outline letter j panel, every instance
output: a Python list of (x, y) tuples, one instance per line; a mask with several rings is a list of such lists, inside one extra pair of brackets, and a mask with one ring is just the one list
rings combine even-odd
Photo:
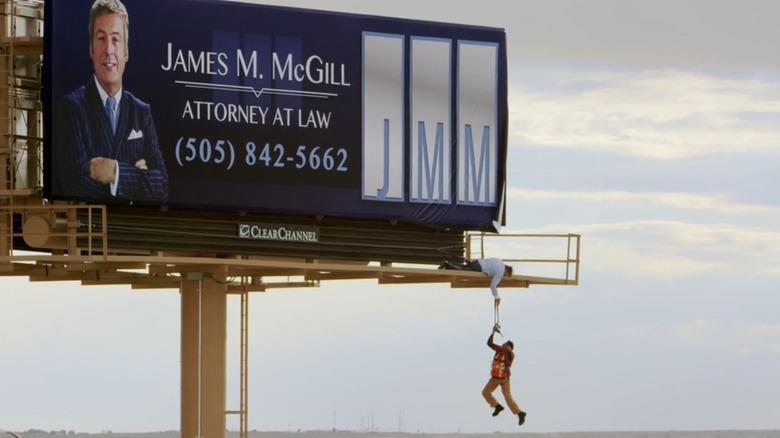
[(363, 156), (362, 179), (362, 199), (391, 202), (404, 202), (404, 119), (405, 115), (404, 106), (404, 37), (400, 35), (367, 33), (363, 33), (363, 128), (362, 151)]
[(499, 113), (498, 91), (499, 69), (499, 49), (498, 44), (463, 41), (458, 42), (458, 82), (457, 86), (458, 114), (458, 178), (457, 201), (460, 205), (496, 206), (499, 172)]

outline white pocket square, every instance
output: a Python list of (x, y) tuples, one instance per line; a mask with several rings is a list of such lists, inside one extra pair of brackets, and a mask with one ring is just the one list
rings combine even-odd
[(141, 138), (143, 137), (143, 135), (142, 131), (137, 131), (133, 129), (130, 134), (128, 138), (128, 140), (131, 140)]

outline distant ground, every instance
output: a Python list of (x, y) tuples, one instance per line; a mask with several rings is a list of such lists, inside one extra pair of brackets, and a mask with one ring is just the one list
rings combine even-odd
[[(636, 431), (614, 432), (560, 432), (538, 433), (485, 433), (481, 434), (459, 433), (432, 434), (426, 433), (338, 431), (266, 432), (251, 431), (246, 438), (414, 438), (418, 437), (433, 438), (455, 437), (460, 438), (495, 438), (499, 436), (509, 438), (780, 438), (780, 430), (754, 430), (750, 431)], [(40, 431), (14, 431), (22, 438), (180, 438), (179, 432), (175, 431), (140, 433), (101, 433), (95, 434), (79, 433), (71, 431), (59, 431), (51, 433)], [(239, 434), (235, 432), (229, 432), (226, 438), (239, 438)], [(12, 438), (12, 434), (3, 434), (0, 438)]]

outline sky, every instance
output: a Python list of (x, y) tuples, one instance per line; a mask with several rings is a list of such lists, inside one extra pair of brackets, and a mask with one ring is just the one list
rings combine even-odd
[[(529, 416), (521, 429), (506, 412), (495, 419), (480, 393), (488, 378), (492, 354), (485, 344), (493, 323), (492, 299), (488, 289), (451, 289), (446, 285), (377, 285), (375, 281), (324, 282), (319, 288), (275, 290), (250, 297), (249, 428), (258, 430), (365, 429), (371, 417), (376, 430), (436, 432), (780, 429), (780, 199), (780, 25), (780, 3), (773, 0), (536, 0), (532, 1), (394, 0), (270, 0), (262, 3), (505, 28), (509, 58), (509, 143), (507, 233), (574, 233), (582, 235), (580, 285), (502, 289), (501, 322), (504, 335), (516, 344), (512, 383), (514, 397)], [(133, 291), (124, 286), (81, 286), (77, 283), (35, 283), (23, 278), (0, 278), (0, 429), (22, 431), (27, 429), (130, 432), (179, 429), (179, 298), (177, 290)], [(238, 300), (231, 297), (228, 350), (228, 409), (238, 409)], [(522, 259), (508, 247), (498, 246), (490, 255)], [(238, 418), (229, 418), (228, 427), (238, 430)]]

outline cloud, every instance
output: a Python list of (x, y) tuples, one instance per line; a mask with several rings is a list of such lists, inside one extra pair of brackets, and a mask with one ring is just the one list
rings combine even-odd
[[(640, 220), (591, 224), (554, 224), (524, 231), (528, 233), (550, 233), (560, 229), (575, 229), (581, 236), (581, 262), (586, 273), (608, 272), (628, 278), (662, 279), (671, 280), (727, 272), (737, 275), (762, 275), (777, 276), (780, 272), (775, 263), (780, 257), (780, 233), (768, 231), (751, 231), (737, 225), (723, 224), (704, 224), (657, 220)], [(504, 250), (508, 253), (523, 253), (523, 248), (509, 243)]]
[(602, 240), (608, 251), (617, 251), (623, 248), (625, 252), (607, 256), (610, 263), (628, 264), (633, 259), (636, 263), (633, 269), (663, 278), (672, 273), (689, 276), (726, 270), (736, 275), (776, 275), (777, 271), (775, 260), (780, 256), (780, 232), (752, 231), (737, 225), (725, 224), (703, 224), (668, 221), (637, 221), (633, 222), (596, 225), (586, 232), (593, 234), (597, 242)]
[(771, 214), (780, 216), (780, 206), (757, 205), (734, 202), (727, 194), (702, 194), (678, 192), (641, 192), (619, 191), (592, 191), (588, 192), (543, 190), (532, 190), (513, 188), (508, 188), (509, 199), (528, 200), (558, 200), (597, 203), (619, 203), (632, 202), (685, 209), (696, 210), (709, 210), (715, 212), (759, 214)]
[(780, 323), (775, 325), (736, 321), (701, 319), (693, 321), (677, 324), (669, 328), (669, 332), (674, 339), (686, 345), (698, 348), (711, 348), (726, 349), (739, 354), (746, 354), (763, 351), (771, 351), (780, 354)]
[[(779, 276), (780, 270), (775, 262), (780, 258), (780, 229), (775, 225), (780, 218), (780, 207), (733, 202), (728, 196), (684, 193), (609, 191), (578, 192), (514, 189), (509, 188), (509, 200), (540, 210), (548, 204), (556, 208), (562, 204), (571, 206), (572, 210), (580, 212), (574, 221), (569, 223), (556, 222), (533, 228), (525, 228), (522, 232), (544, 234), (572, 230), (582, 236), (581, 259), (588, 272), (612, 272), (632, 278), (684, 278), (727, 270), (735, 274)], [(505, 250), (509, 254), (528, 250), (510, 243)], [(583, 221), (585, 205), (587, 210), (600, 213)], [(691, 211), (699, 213), (690, 219), (685, 213)], [(759, 220), (769, 225), (757, 226)], [(563, 218), (572, 218), (568, 215), (559, 215)], [(504, 230), (505, 234), (517, 231)]]
[(757, 322), (717, 319), (704, 319), (700, 318), (669, 325), (645, 324), (625, 327), (618, 330), (619, 336), (632, 339), (643, 339), (647, 341), (651, 340), (665, 344), (675, 343), (687, 349), (705, 349), (723, 351), (733, 354), (747, 354), (768, 352), (780, 354), (780, 324), (768, 324)]
[(624, 277), (638, 279), (655, 279), (676, 280), (703, 275), (720, 271), (729, 267), (729, 262), (720, 260), (709, 260), (690, 250), (680, 251), (678, 246), (669, 241), (653, 242), (646, 236), (642, 236), (637, 231), (636, 236), (644, 239), (644, 243), (633, 240), (610, 238), (589, 237), (584, 240), (584, 246), (582, 257), (586, 270), (592, 273), (603, 272), (611, 272)]
[(674, 70), (612, 71), (533, 67), (510, 74), (510, 102), (515, 103), (510, 109), (511, 135), (519, 139), (522, 146), (563, 147), (665, 160), (680, 159), (711, 154), (759, 153), (777, 155), (780, 151), (780, 126), (776, 122), (780, 112), (780, 82), (764, 79), (716, 77), (699, 73)]

